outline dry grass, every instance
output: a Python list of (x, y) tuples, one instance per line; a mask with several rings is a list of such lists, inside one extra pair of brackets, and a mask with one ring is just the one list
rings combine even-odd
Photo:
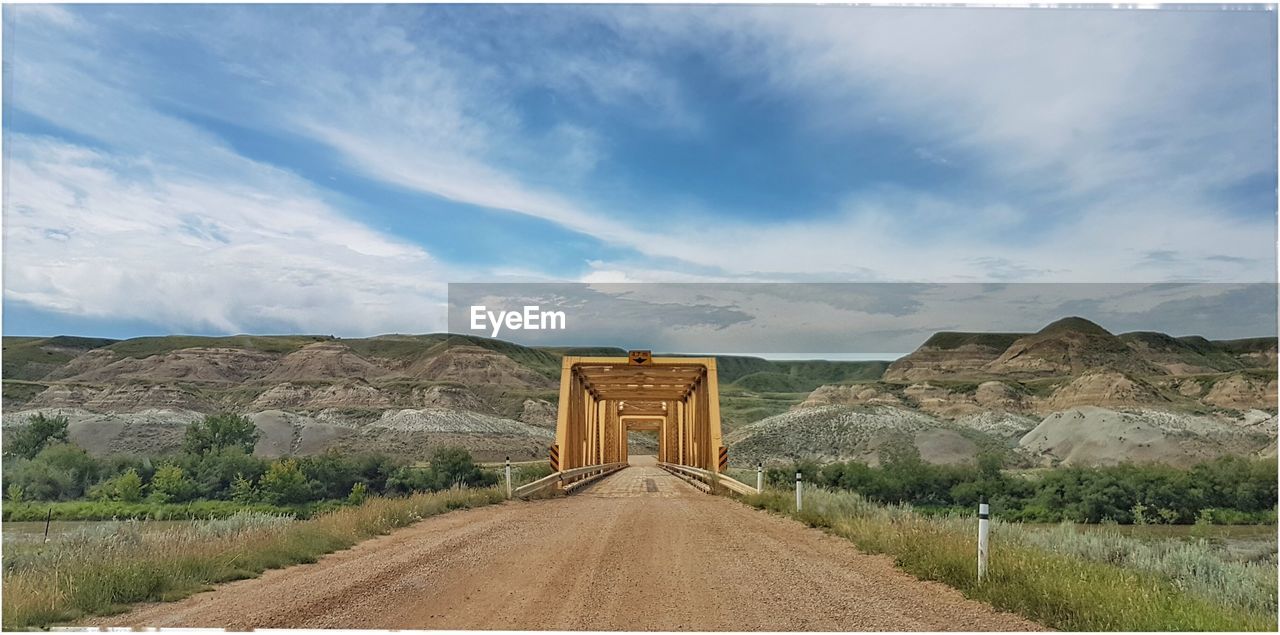
[(435, 514), (501, 502), (504, 498), (497, 488), (419, 494), (405, 498), (374, 498), (357, 507), (348, 507), (304, 521), (292, 521), (269, 515), (250, 514), (162, 531), (144, 533), (126, 523), (111, 530), (90, 531), (22, 553), (6, 549), (3, 579), (3, 627), (7, 630), (29, 630), (90, 615), (115, 613), (136, 602), (179, 599), (216, 583), (257, 576), (264, 570), (315, 561), (318, 557)]
[[(1220, 575), (1221, 567), (1205, 568), (1178, 566), (1174, 560), (1186, 557), (1186, 553), (1171, 549), (1169, 562), (1157, 566), (1150, 550), (1131, 560), (1093, 559), (1074, 547), (1073, 539), (1065, 539), (1053, 548), (1020, 534), (1021, 528), (1004, 524), (994, 531), (988, 578), (981, 583), (976, 580), (976, 523), (971, 519), (927, 517), (915, 513), (907, 506), (883, 506), (870, 503), (853, 493), (815, 489), (806, 490), (804, 512), (795, 513), (792, 491), (771, 490), (744, 499), (751, 505), (783, 514), (849, 539), (867, 552), (890, 554), (901, 568), (923, 579), (940, 581), (1002, 609), (1013, 611), (1053, 628), (1069, 630), (1180, 631), (1192, 630), (1275, 631), (1276, 625), (1275, 585), (1252, 588), (1261, 575), (1235, 579)], [(1135, 544), (1119, 545), (1120, 549), (1140, 550)], [(1198, 555), (1202, 563), (1213, 556), (1203, 553)], [(1274, 578), (1276, 571), (1273, 565), (1268, 572)]]

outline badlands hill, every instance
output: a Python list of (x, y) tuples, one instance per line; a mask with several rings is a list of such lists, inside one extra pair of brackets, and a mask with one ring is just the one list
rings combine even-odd
[[(257, 451), (269, 455), (318, 452), (330, 447), (354, 451), (381, 451), (420, 459), (442, 444), (463, 444), (483, 459), (542, 458), (552, 440), (561, 360), (564, 355), (626, 355), (617, 348), (530, 348), (498, 340), (443, 334), (344, 339), (320, 336), (149, 337), (121, 340), (63, 337), (4, 337), (3, 344), (4, 423), (7, 429), (24, 423), (34, 411), (57, 412), (70, 417), (72, 439), (97, 454), (161, 452), (176, 450), (186, 425), (208, 412), (231, 411), (252, 416), (263, 434)], [(879, 378), (887, 362), (777, 362), (747, 357), (718, 357), (726, 426), (740, 425), (785, 410), (819, 385)]]
[[(876, 460), (881, 445), (907, 439), (931, 462), (966, 462), (985, 450), (1004, 449), (1014, 463), (1027, 464), (1098, 464), (1130, 459), (1184, 464), (1221, 454), (1275, 455), (1277, 341), (1273, 338), (1225, 341), (1142, 332), (1114, 335), (1088, 320), (1067, 317), (1034, 333), (939, 333), (897, 362), (773, 361), (750, 357), (718, 356), (725, 441), (734, 464), (802, 458)], [(21, 426), (34, 411), (57, 412), (70, 417), (72, 439), (94, 453), (159, 453), (176, 450), (186, 425), (206, 413), (228, 410), (249, 415), (263, 432), (257, 450), (264, 455), (303, 454), (326, 450), (379, 451), (419, 459), (444, 444), (463, 444), (483, 459), (542, 459), (553, 435), (560, 364), (564, 355), (625, 355), (617, 348), (530, 348), (498, 340), (444, 334), (343, 339), (324, 336), (147, 337), (128, 340), (6, 337), (3, 341), (4, 427)], [(635, 434), (636, 450), (652, 450), (653, 438)]]
[(730, 435), (731, 446), (756, 458), (781, 455), (796, 458), (815, 455), (876, 461), (877, 448), (895, 437), (912, 440), (926, 460), (948, 462), (971, 460), (982, 440), (998, 439), (1014, 460), (1026, 464), (1107, 464), (1129, 460), (1186, 464), (1224, 454), (1275, 456), (1276, 449), (1276, 340), (1272, 338), (1220, 341), (1143, 332), (1115, 335), (1084, 318), (1070, 317), (1053, 323), (1035, 333), (937, 333), (913, 353), (892, 363), (879, 380), (820, 386), (789, 411), (742, 428)]

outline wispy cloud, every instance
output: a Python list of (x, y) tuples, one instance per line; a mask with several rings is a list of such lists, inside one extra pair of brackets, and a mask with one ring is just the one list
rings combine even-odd
[[(282, 328), (360, 333), (437, 328), (444, 318), (438, 293), (444, 280), (495, 277), (603, 280), (804, 280), (1053, 281), (1274, 280), (1275, 215), (1222, 193), (1275, 178), (1274, 19), (1209, 12), (904, 10), (831, 7), (385, 7), (23, 7), (7, 10), (7, 105), (44, 123), (29, 131), (7, 123), (6, 298), (64, 314), (154, 318), (176, 330)], [(458, 267), (431, 257), (430, 237), (397, 236), (396, 221), (364, 219), (355, 209), (383, 204), (303, 169), (317, 162), (384, 187), (456, 204), (430, 214), (518, 215), (585, 238), (581, 264), (566, 271), (536, 262)], [(819, 172), (843, 152), (869, 148), (870, 161), (820, 179), (821, 195), (772, 209), (746, 209), (734, 191), (781, 171)], [(780, 156), (731, 180), (720, 170), (671, 167), (664, 159), (695, 148), (727, 166), (744, 146), (766, 158), (778, 140), (815, 146), (811, 157)], [(255, 159), (246, 146), (267, 148), (278, 141), (306, 148)], [(382, 220), (426, 214), (420, 205), (385, 210)], [(900, 161), (887, 177), (875, 163)], [(725, 124), (726, 112), (751, 113)]]
[(443, 300), (443, 286), (434, 281), (432, 260), (422, 249), (381, 236), (337, 214), (320, 201), (296, 191), (268, 191), (176, 172), (141, 160), (128, 159), (46, 139), (12, 135), (6, 141), (10, 182), (21, 185), (7, 188), (5, 235), (6, 261), (4, 286), (6, 298), (64, 314), (141, 320), (174, 328), (235, 333), (270, 327), (292, 331), (331, 332), (418, 331), (444, 327), (438, 308)]

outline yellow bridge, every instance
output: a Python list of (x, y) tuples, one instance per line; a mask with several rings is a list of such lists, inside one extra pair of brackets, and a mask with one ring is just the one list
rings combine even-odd
[(658, 434), (658, 465), (706, 488), (717, 481), (734, 490), (756, 490), (721, 476), (728, 463), (727, 450), (722, 444), (716, 359), (709, 357), (654, 357), (647, 351), (631, 351), (627, 357), (563, 357), (556, 438), (548, 456), (554, 475), (518, 489), (516, 495), (525, 496), (553, 486), (571, 490), (625, 467), (628, 461), (628, 431), (650, 430)]

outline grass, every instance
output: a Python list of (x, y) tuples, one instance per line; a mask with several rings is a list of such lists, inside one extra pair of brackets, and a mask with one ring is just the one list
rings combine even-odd
[(1193, 630), (1255, 631), (1276, 629), (1275, 564), (1231, 566), (1218, 561), (1206, 544), (1192, 544), (1182, 548), (1142, 547), (1139, 542), (1116, 535), (1099, 539), (1075, 532), (1044, 536), (1012, 524), (994, 524), (988, 579), (978, 583), (975, 568), (976, 540), (975, 521), (970, 517), (926, 517), (906, 506), (888, 507), (870, 503), (854, 493), (813, 489), (806, 490), (804, 512), (795, 513), (793, 491), (773, 490), (743, 498), (748, 504), (793, 518), (851, 540), (863, 551), (891, 555), (900, 568), (922, 579), (939, 581), (959, 589), (966, 595), (1060, 630), (1180, 631)]
[[(512, 488), (514, 489), (548, 476), (553, 473), (547, 460), (541, 459), (526, 461), (518, 461), (512, 462)], [(498, 480), (498, 487), (505, 490), (505, 462), (480, 462), (478, 467), (496, 476)], [(415, 467), (429, 467), (428, 461), (415, 465)]]
[(64, 364), (83, 352), (111, 344), (117, 340), (65, 336), (49, 337), (22, 337), (4, 336), (2, 342), (3, 356), (3, 375), (4, 379), (34, 380), (39, 379), (60, 365)]
[(1023, 530), (1016, 524), (1001, 530), (1020, 543), (1096, 562), (1112, 563), (1127, 569), (1155, 573), (1173, 582), (1175, 586), (1223, 605), (1251, 611), (1276, 613), (1277, 571), (1273, 550), (1268, 557), (1246, 562), (1223, 556), (1226, 551), (1204, 538), (1141, 540), (1122, 534), (1116, 526), (1097, 531), (1081, 532), (1068, 522), (1052, 528), (1033, 531)]
[(787, 412), (794, 405), (804, 400), (809, 392), (783, 393), (757, 393), (746, 390), (736, 385), (722, 386), (720, 398), (722, 425), (726, 432), (771, 416)]
[(966, 345), (975, 345), (1002, 350), (1007, 349), (1014, 341), (1029, 334), (1023, 333), (956, 332), (942, 331), (934, 334), (922, 344), (921, 348), (927, 347), (946, 350), (951, 350)]
[(5, 379), (2, 383), (2, 396), (3, 400), (11, 403), (24, 403), (31, 400), (47, 388), (46, 384), (26, 381)]
[(126, 530), (82, 536), (42, 546), (43, 552), (28, 554), (10, 566), (11, 553), (6, 548), (3, 582), (3, 627), (7, 630), (31, 630), (92, 615), (113, 614), (136, 602), (176, 600), (220, 582), (254, 577), (266, 570), (317, 561), (318, 557), (439, 513), (497, 503), (505, 499), (496, 489), (456, 490), (398, 498), (374, 498), (357, 507), (347, 507), (304, 521), (288, 522), (275, 515), (245, 514), (157, 533)]
[(779, 360), (770, 362), (781, 372), (808, 382), (809, 390), (825, 384), (844, 384), (862, 381), (880, 380), (891, 361), (840, 361), (818, 360)]
[(221, 337), (170, 335), (171, 336), (139, 337), (117, 342), (105, 347), (123, 357), (143, 358), (187, 348), (228, 348), (253, 350), (271, 353), (287, 354), (313, 343), (332, 340), (331, 336), (309, 335), (290, 335), (268, 336), (238, 335)]
[(513, 465), (512, 472), (512, 487), (517, 488), (545, 477), (553, 473), (549, 464), (547, 461), (539, 461), (534, 463), (529, 463), (518, 465)]
[(222, 500), (202, 500), (185, 503), (167, 503), (75, 500), (52, 502), (36, 501), (15, 503), (7, 501), (3, 507), (3, 522), (45, 521), (47, 517), (54, 521), (140, 520), (199, 520), (229, 517), (241, 512), (252, 512), (285, 515), (305, 518), (343, 506), (341, 501), (325, 501), (300, 505), (278, 506), (262, 503), (244, 503)]
[(1272, 337), (1260, 337), (1256, 338), (1249, 338), (1230, 340), (1219, 340), (1211, 342), (1229, 353), (1238, 354), (1252, 352), (1263, 352), (1276, 346), (1276, 338)]

